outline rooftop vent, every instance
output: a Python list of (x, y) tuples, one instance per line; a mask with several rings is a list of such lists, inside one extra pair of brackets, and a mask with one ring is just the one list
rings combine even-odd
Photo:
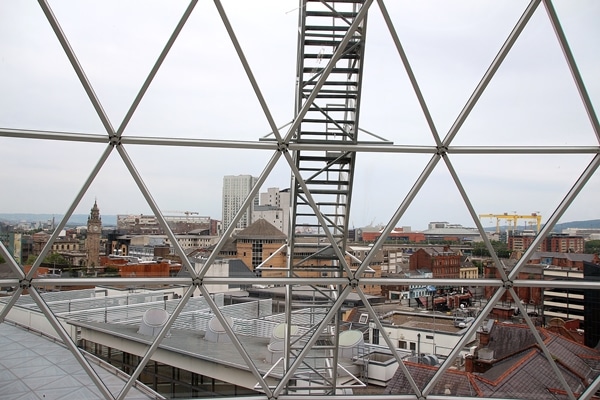
[(157, 336), (167, 321), (169, 316), (168, 312), (166, 310), (157, 308), (151, 308), (146, 310), (144, 314), (139, 328), (137, 333), (149, 336)]
[(426, 355), (422, 357), (422, 363), (427, 365), (434, 366), (438, 365), (439, 363), (439, 359), (434, 355)]
[[(205, 339), (211, 342), (220, 343), (226, 343), (231, 341), (225, 329), (222, 324), (216, 316), (213, 316), (208, 324), (207, 330), (205, 334)], [(233, 319), (228, 316), (223, 317), (227, 323), (231, 327), (233, 327)]]
[[(278, 342), (282, 342), (284, 340), (287, 333), (287, 323), (280, 323), (273, 329), (271, 338), (270, 343)], [(298, 335), (298, 325), (290, 325), (289, 330), (290, 328), (290, 333), (291, 337)]]

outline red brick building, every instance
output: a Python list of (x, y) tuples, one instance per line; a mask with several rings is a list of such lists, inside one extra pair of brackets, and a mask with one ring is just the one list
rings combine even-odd
[[(542, 304), (542, 288), (536, 287), (520, 287), (513, 287), (520, 300), (524, 303), (534, 307)], [(541, 266), (528, 264), (523, 267), (519, 273), (516, 279), (523, 280), (536, 280), (538, 281), (543, 279), (542, 268)], [(485, 267), (485, 278), (501, 279), (500, 273), (494, 265), (491, 264)], [(503, 294), (499, 302), (503, 303), (506, 302), (510, 304), (514, 302), (514, 300), (508, 291)], [(498, 289), (497, 287), (485, 287), (485, 297), (489, 299)], [(507, 270), (506, 273), (508, 274), (511, 272)]]
[(433, 277), (435, 279), (460, 279), (461, 255), (451, 250), (449, 246), (445, 246), (443, 247), (431, 247), (419, 249), (410, 256), (409, 261), (409, 270), (414, 271), (420, 269), (428, 269), (432, 271)]
[(584, 263), (587, 262), (594, 264), (600, 264), (600, 257), (596, 254), (567, 253), (557, 252), (535, 252), (531, 257), (528, 264), (538, 264), (551, 265), (559, 267), (574, 268), (581, 271), (583, 270)]
[(585, 249), (584, 237), (564, 234), (554, 234), (547, 237), (544, 241), (543, 251), (553, 252), (574, 253), (583, 253)]
[(144, 262), (138, 263), (131, 263), (126, 257), (114, 257), (104, 256), (100, 258), (100, 270), (105, 271), (108, 266), (117, 269), (119, 276), (127, 278), (133, 277), (138, 278), (148, 277), (149, 278), (175, 276), (181, 270), (182, 266), (180, 263), (174, 263), (167, 261)]
[[(531, 245), (534, 240), (535, 240), (536, 236), (531, 234), (520, 234), (522, 233), (514, 234), (508, 234), (507, 246), (509, 251), (515, 252), (524, 251)], [(538, 250), (542, 247), (540, 246)]]
[[(402, 228), (394, 228), (390, 233), (387, 238), (387, 240), (394, 241), (412, 243), (420, 243), (425, 241), (425, 236), (423, 233), (419, 232), (406, 231)], [(361, 240), (365, 242), (374, 242), (380, 238), (383, 229), (373, 230), (369, 230), (365, 228), (361, 233)]]
[[(542, 241), (537, 251), (569, 253), (583, 253), (585, 248), (585, 244), (583, 236), (578, 236), (563, 234), (551, 234)], [(511, 251), (525, 251), (532, 243), (535, 240), (536, 236), (532, 234), (516, 233), (508, 235), (508, 249)]]

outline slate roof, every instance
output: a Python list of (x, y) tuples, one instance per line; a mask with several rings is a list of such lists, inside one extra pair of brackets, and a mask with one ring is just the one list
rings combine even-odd
[(235, 278), (250, 278), (256, 276), (243, 261), (239, 259), (229, 259), (229, 276)]
[[(537, 346), (530, 350), (524, 355), (520, 354), (513, 359), (509, 358), (502, 361), (489, 371), (483, 374), (475, 376), (476, 382), (486, 397), (502, 397), (544, 400), (549, 399), (549, 390), (563, 390), (562, 386), (548, 361)], [(578, 393), (582, 391), (581, 381), (573, 374), (561, 367), (561, 372), (571, 389)], [(495, 368), (506, 370), (494, 381), (487, 379), (488, 372), (496, 373)]]
[[(490, 335), (490, 341), (487, 348), (494, 351), (494, 358), (498, 360), (502, 359), (516, 352), (522, 351), (536, 344), (535, 338), (529, 328), (524, 325), (515, 325), (495, 324), (492, 329)], [(542, 339), (546, 338), (542, 333)]]
[(421, 250), (432, 256), (445, 255), (457, 255), (457, 253), (451, 249), (443, 246), (431, 246), (429, 247), (424, 247), (418, 250), (414, 254)]
[[(448, 370), (436, 384), (430, 393), (433, 395), (444, 395), (447, 388), (451, 395), (462, 397), (480, 397), (482, 393), (474, 383), (470, 374), (454, 370)], [(417, 386), (422, 390), (431, 380), (438, 368), (437, 367), (409, 362), (405, 362), (406, 367), (413, 378)], [(414, 392), (406, 376), (400, 367), (399, 367), (394, 376), (386, 388), (385, 393), (390, 395), (407, 394), (413, 394)]]
[(286, 235), (274, 226), (265, 220), (261, 218), (256, 221), (246, 228), (236, 234), (235, 237), (238, 239), (252, 239), (257, 240), (266, 239), (286, 241), (287, 237)]
[[(235, 241), (235, 238), (231, 237), (230, 237), (226, 239), (226, 240), (220, 251), (221, 254), (228, 253), (234, 253), (238, 250), (237, 249)], [(201, 251), (199, 252), (207, 252), (207, 253), (211, 252), (215, 249), (217, 245), (215, 244), (199, 250)], [(196, 249), (194, 250), (198, 250), (200, 249)]]
[[(544, 400), (550, 398), (559, 399), (566, 398), (565, 392), (550, 363), (526, 326), (497, 324), (493, 328), (489, 348), (493, 348), (495, 361), (493, 367), (484, 373), (471, 373), (448, 369), (429, 394), (440, 395), (448, 394), (461, 397), (496, 397)], [(540, 328), (539, 332), (569, 386), (574, 393), (581, 393), (600, 373), (597, 367), (600, 363), (600, 351), (583, 346), (562, 336)], [(438, 368), (426, 365), (404, 362), (418, 387), (422, 389), (431, 379)], [(393, 395), (414, 393), (401, 368), (399, 367), (386, 390), (386, 394)]]
[(547, 258), (566, 259), (573, 262), (583, 261), (592, 262), (594, 261), (594, 254), (574, 253), (547, 252), (534, 252), (530, 259), (531, 260), (537, 260), (543, 258)]

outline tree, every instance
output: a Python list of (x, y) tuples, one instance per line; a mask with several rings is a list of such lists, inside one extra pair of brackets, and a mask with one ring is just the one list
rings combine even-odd
[(4, 264), (6, 261), (2, 256), (1, 254), (0, 256), (0, 264)]
[(27, 265), (33, 265), (33, 264), (37, 258), (37, 256), (35, 255), (30, 254), (26, 260), (24, 264)]
[[(64, 267), (69, 265), (69, 262), (61, 255), (57, 253), (52, 253), (45, 257), (43, 264), (51, 264), (54, 266)], [(27, 265), (32, 265), (38, 257), (35, 255), (29, 255), (27, 259), (24, 264)]]
[(483, 276), (484, 274), (484, 266), (483, 262), (478, 260), (474, 260), (472, 264), (478, 268), (478, 274), (479, 276)]
[(69, 262), (61, 255), (57, 253), (53, 253), (49, 255), (44, 259), (44, 264), (52, 264), (58, 266), (65, 266), (69, 265)]
[(473, 243), (472, 250), (472, 255), (476, 257), (489, 257), (490, 255), (488, 250), (486, 247), (484, 242), (475, 242), (477, 243)]
[[(492, 246), (499, 258), (507, 258), (510, 256), (510, 252), (507, 247), (506, 243), (499, 241), (491, 241)], [(490, 257), (489, 252), (484, 242), (477, 242), (473, 244), (472, 255), (476, 257)]]
[(590, 240), (586, 242), (585, 243), (584, 253), (589, 254), (599, 254), (600, 252), (600, 240)]

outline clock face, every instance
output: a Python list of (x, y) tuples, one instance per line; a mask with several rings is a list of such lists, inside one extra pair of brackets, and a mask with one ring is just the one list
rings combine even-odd
[(98, 226), (93, 226), (92, 229), (93, 232), (98, 232), (99, 228)]

